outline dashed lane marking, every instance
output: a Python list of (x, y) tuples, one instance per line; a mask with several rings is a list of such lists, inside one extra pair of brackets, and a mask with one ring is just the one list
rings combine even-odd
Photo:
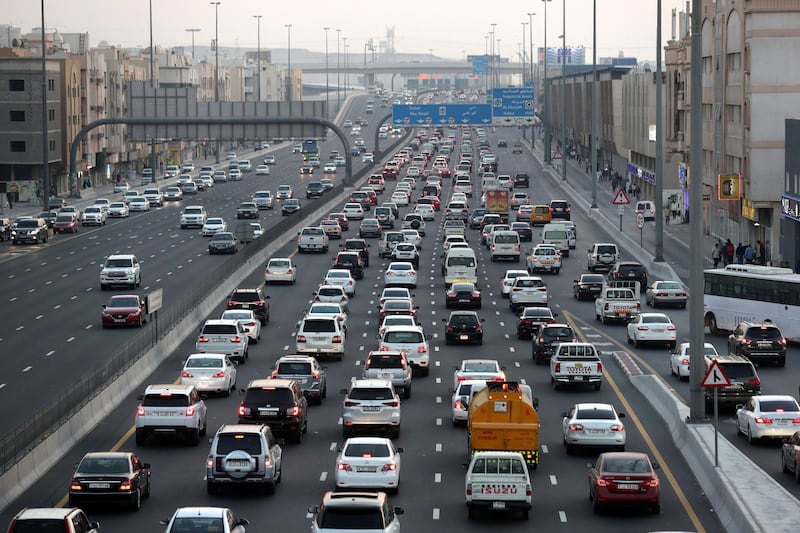
[(563, 511), (559, 511), (558, 513), (560, 522), (564, 523), (568, 522), (567, 521), (566, 513)]
[(550, 475), (549, 478), (551, 485), (557, 485), (557, 479), (555, 475)]

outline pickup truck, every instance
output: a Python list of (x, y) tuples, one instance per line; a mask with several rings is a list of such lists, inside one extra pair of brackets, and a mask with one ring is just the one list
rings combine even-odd
[(497, 512), (509, 512), (520, 511), (523, 519), (527, 520), (531, 506), (531, 481), (522, 455), (518, 452), (496, 451), (481, 451), (474, 454), (470, 462), (465, 479), (465, 494), (469, 520), (474, 519), (478, 510)]
[(304, 228), (298, 233), (297, 244), (298, 253), (303, 253), (309, 251), (316, 251), (324, 253), (327, 253), (328, 249), (328, 238), (323, 228), (318, 226), (316, 227), (308, 227)]
[(550, 361), (551, 381), (557, 391), (563, 385), (578, 385), (587, 384), (593, 386), (595, 390), (600, 390), (603, 376), (602, 369), (602, 363), (598, 352), (593, 344), (576, 342), (559, 343)]
[(632, 282), (634, 287), (619, 286), (617, 282), (613, 282), (605, 287), (595, 301), (595, 311), (596, 319), (604, 324), (608, 321), (612, 320), (627, 321), (634, 313), (638, 313), (641, 309), (638, 282)]

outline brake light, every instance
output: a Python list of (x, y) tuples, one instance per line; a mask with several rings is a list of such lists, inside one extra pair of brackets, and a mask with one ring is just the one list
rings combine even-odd
[(741, 338), (739, 342), (740, 342), (741, 345), (749, 345), (751, 341), (750, 339), (745, 338)]
[(337, 335), (333, 337), (332, 341), (335, 345), (336, 344), (342, 343), (342, 337), (338, 335)]
[(293, 272), (293, 270), (291, 269), (289, 269), (285, 272), (288, 274), (292, 274)]
[(748, 384), (754, 386), (760, 386), (760, 380), (758, 377), (754, 377), (749, 379)]
[(568, 429), (571, 431), (582, 431), (584, 428), (585, 427), (581, 424), (569, 424)]
[(145, 408), (140, 406), (141, 407), (138, 407), (136, 412), (137, 416), (145, 416), (146, 412)]
[(604, 305), (604, 310), (608, 311), (610, 307), (608, 302), (607, 301)]
[(197, 342), (204, 343), (205, 343), (209, 342), (209, 338), (208, 338), (204, 336), (200, 336)]
[(307, 341), (306, 337), (303, 335), (298, 335), (296, 338), (296, 342), (299, 343), (306, 343)]
[(602, 363), (600, 362), (598, 362), (597, 365), (597, 369), (598, 373), (602, 373), (603, 369)]
[(643, 487), (647, 487), (654, 488), (659, 486), (659, 480), (656, 478), (652, 478), (644, 481), (642, 485)]
[(620, 424), (614, 424), (609, 427), (610, 431), (615, 432), (620, 432), (624, 431), (624, 426)]
[(315, 296), (314, 301), (319, 302), (321, 301), (319, 297), (320, 296)]
[(478, 298), (480, 297), (480, 293), (478, 292), (473, 292), (472, 295), (473, 298)]
[(229, 300), (228, 303), (228, 307), (232, 307), (236, 305), (236, 302), (233, 300)]
[(217, 378), (221, 378), (225, 377), (225, 371), (221, 371), (216, 373), (211, 377)]
[(302, 411), (300, 407), (301, 406), (293, 406), (287, 409), (287, 416), (298, 416), (300, 415)]
[(757, 417), (753, 420), (758, 424), (772, 424), (773, 420), (769, 418)]
[(352, 401), (349, 400), (344, 402), (344, 406), (347, 407), (352, 407), (360, 405), (360, 402)]
[(561, 370), (561, 364), (560, 362), (556, 362), (554, 371), (557, 373), (559, 373)]
[(526, 496), (530, 497), (532, 494), (532, 489), (530, 484), (526, 484)]
[(249, 410), (244, 404), (240, 404), (237, 411), (239, 417), (240, 416), (241, 417), (249, 415)]
[(337, 464), (337, 470), (348, 471), (352, 471), (352, 469), (350, 465), (346, 463), (341, 463)]
[(649, 327), (647, 326), (639, 326), (638, 325), (637, 330), (644, 331), (648, 331), (649, 329)]
[(125, 478), (120, 484), (118, 490), (121, 491), (128, 491), (132, 489), (132, 479), (128, 478)]
[(194, 415), (196, 411), (194, 407), (187, 407), (185, 411), (185, 416), (190, 416), (188, 417), (194, 416)]
[(417, 351), (417, 353), (423, 353), (427, 352), (427, 347), (425, 346), (418, 346)]
[(257, 323), (253, 321), (243, 324), (246, 326), (250, 327), (254, 327), (256, 324)]
[(395, 400), (391, 401), (383, 402), (383, 406), (384, 405), (392, 407), (396, 407), (399, 406), (399, 401)]
[(675, 331), (676, 329), (677, 328), (673, 325), (671, 325), (667, 327), (667, 330), (670, 331)]
[(690, 359), (688, 358), (682, 358), (681, 360), (681, 364), (683, 365), (687, 365), (687, 367), (690, 363)]
[[(82, 490), (80, 483), (77, 479), (73, 479), (69, 489), (72, 491), (78, 491)], [(71, 529), (67, 528), (66, 530), (68, 531)]]
[(239, 343), (243, 340), (242, 339), (241, 337), (237, 335), (237, 336), (230, 339), (230, 342), (233, 343)]
[(608, 482), (604, 479), (602, 478), (598, 478), (596, 481), (596, 486), (600, 487), (604, 487), (608, 486)]
[(641, 309), (641, 305), (642, 304), (638, 303), (636, 305), (637, 310), (640, 310)]
[(181, 376), (183, 378), (190, 378), (194, 377), (193, 374), (190, 373), (186, 371), (182, 371)]
[(383, 472), (392, 471), (396, 470), (397, 466), (397, 465), (392, 463), (388, 463), (384, 465), (383, 466), (381, 470)]
[(793, 420), (792, 418), (792, 423), (795, 424), (800, 424), (800, 418), (794, 418)]

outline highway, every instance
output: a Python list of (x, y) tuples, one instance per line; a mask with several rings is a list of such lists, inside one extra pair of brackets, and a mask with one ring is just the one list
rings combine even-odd
[[(483, 346), (444, 346), (442, 319), (445, 315), (443, 280), (439, 273), (441, 213), (424, 239), (419, 286), (414, 291), (421, 323), (431, 335), (431, 376), (416, 379), (412, 398), (403, 402), (402, 433), (397, 443), (405, 448), (399, 495), (393, 499), (407, 511), (401, 519), (407, 531), (478, 531), (498, 521), (509, 531), (593, 528), (599, 531), (631, 530), (722, 531), (712, 510), (655, 412), (605, 354), (606, 382), (600, 392), (552, 390), (547, 367), (532, 364), (529, 342), (515, 337), (515, 317), (499, 294), (499, 282), (506, 268), (518, 268), (516, 264), (492, 263), (471, 229), (468, 236), (480, 257), (486, 338)], [(376, 347), (376, 299), (383, 285), (382, 267), (388, 262), (377, 260), (373, 243), (373, 259), (364, 279), (358, 282), (343, 362), (326, 362), (330, 394), (321, 406), (311, 407), (308, 435), (302, 444), (285, 447), (284, 479), (273, 498), (237, 490), (207, 497), (203, 478), (207, 444), (194, 448), (168, 442), (136, 448), (130, 431), (137, 402), (134, 394), (1, 516), (7, 522), (20, 507), (63, 504), (73, 465), (87, 450), (134, 449), (153, 467), (153, 495), (138, 514), (90, 508), (90, 519), (102, 521), (103, 531), (135, 531), (157, 527), (158, 520), (169, 517), (176, 507), (190, 505), (228, 506), (251, 522), (252, 530), (298, 531), (308, 528), (307, 506), (317, 504), (324, 492), (333, 488), (334, 447), (341, 442), (341, 398), (334, 393), (360, 372), (360, 364), (367, 351)], [(497, 357), (512, 379), (525, 379), (540, 400), (542, 464), (532, 473), (534, 505), (530, 524), (498, 517), (493, 521), (467, 522), (463, 493), (466, 429), (451, 426), (449, 401), (453, 367), (466, 357)], [(660, 516), (619, 514), (593, 515), (587, 496), (586, 465), (594, 456), (567, 456), (560, 440), (561, 413), (579, 401), (607, 401), (627, 414), (628, 449), (648, 451), (661, 465), (662, 509)], [(295, 286), (267, 286), (273, 315), (258, 345), (251, 346), (249, 363), (239, 367), (238, 385), (267, 374), (278, 356), (294, 352), (293, 332), (329, 264), (333, 251), (326, 255), (294, 255), (301, 276)], [(192, 283), (202, 279), (202, 269), (210, 266), (202, 238), (176, 229), (177, 208), (164, 208), (160, 226), (169, 244), (142, 239), (146, 286), (158, 279)], [(567, 259), (559, 276), (546, 276), (552, 308), (575, 325), (583, 338), (596, 343), (602, 351), (627, 350), (622, 326), (601, 326), (594, 321), (592, 303), (572, 300), (571, 281), (586, 268), (581, 252)], [(107, 338), (125, 332), (82, 330), (90, 322), (96, 323), (100, 298), (94, 291), (60, 290), (81, 295), (85, 303), (70, 313), (87, 312), (73, 324), (58, 323), (59, 335), (94, 336), (93, 350), (112, 345)], [(528, 171), (533, 177), (531, 192), (537, 202), (562, 197), (557, 185), (546, 179), (530, 155), (511, 155), (510, 150), (500, 152), (500, 172)], [(179, 375), (183, 358), (194, 350), (194, 331), (189, 331), (180, 347), (145, 383), (173, 382)], [(209, 428), (236, 421), (237, 396), (209, 399)], [(608, 240), (596, 224), (576, 212), (580, 251), (595, 241)], [(668, 374), (665, 350), (634, 350), (634, 355), (662, 374)], [(688, 311), (669, 311), (683, 337), (688, 335)], [(240, 286), (258, 286), (264, 275), (258, 268)], [(230, 213), (241, 199), (230, 192), (221, 200)], [(82, 288), (96, 286), (96, 272), (91, 272)], [(106, 239), (106, 253), (124, 248)], [(160, 253), (170, 257), (160, 270), (152, 264), (163, 260)], [(217, 317), (224, 306), (221, 301), (208, 317)], [(243, 182), (218, 187), (253, 185), (250, 176)], [(57, 374), (44, 367), (40, 372), (58, 380)], [(20, 270), (44, 263), (43, 256)], [(295, 247), (289, 243), (281, 253), (290, 255)], [(676, 389), (686, 394), (686, 385), (675, 382)], [(270, 184), (285, 183), (272, 174)], [(99, 233), (126, 224), (117, 222)], [(297, 177), (290, 165), (286, 174)], [(279, 153), (279, 162), (290, 157)]]

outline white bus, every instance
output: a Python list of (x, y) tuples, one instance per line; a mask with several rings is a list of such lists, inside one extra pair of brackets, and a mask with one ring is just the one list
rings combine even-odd
[(800, 274), (794, 274), (791, 269), (766, 266), (730, 264), (723, 268), (704, 270), (704, 324), (713, 335), (733, 330), (741, 321), (761, 322), (770, 321), (778, 326), (785, 338), (793, 342), (800, 342)]

